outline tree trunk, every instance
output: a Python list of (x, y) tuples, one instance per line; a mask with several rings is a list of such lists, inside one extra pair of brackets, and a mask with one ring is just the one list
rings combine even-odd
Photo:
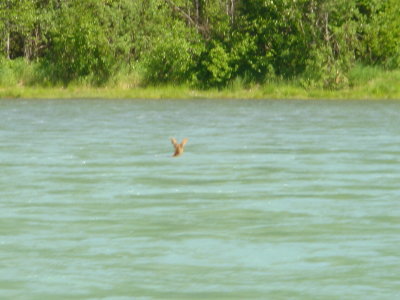
[(231, 15), (231, 23), (234, 23), (235, 7), (235, 0), (231, 0), (231, 5), (230, 9)]
[(199, 1), (201, 0), (195, 0), (195, 21), (197, 25), (199, 25), (200, 13), (199, 14), (200, 6)]
[(24, 56), (27, 61), (29, 61), (31, 59), (33, 51), (33, 44), (34, 42), (32, 38), (30, 37), (25, 37), (24, 42)]
[(232, 23), (234, 23), (235, 4), (235, 0), (226, 0), (226, 14), (229, 16), (231, 24)]
[(7, 59), (10, 59), (10, 35), (9, 31), (7, 31), (6, 36), (6, 53)]
[(204, 37), (208, 37), (208, 30), (206, 24), (203, 24), (202, 15), (203, 17), (202, 10), (202, 0), (194, 0), (193, 4), (194, 4), (195, 14), (193, 19), (184, 9), (183, 9), (176, 4), (171, 0), (164, 0), (174, 11), (180, 14), (182, 18), (183, 18), (198, 30)]

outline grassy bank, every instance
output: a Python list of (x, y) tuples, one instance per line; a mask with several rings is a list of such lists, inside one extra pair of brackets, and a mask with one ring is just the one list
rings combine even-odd
[(67, 99), (78, 98), (88, 99), (93, 98), (116, 99), (247, 99), (347, 99), (362, 100), (366, 99), (377, 100), (400, 100), (400, 70), (387, 71), (378, 68), (357, 66), (349, 73), (347, 86), (341, 89), (333, 90), (318, 88), (306, 88), (298, 81), (287, 82), (281, 81), (268, 82), (261, 85), (257, 84), (247, 85), (240, 80), (236, 80), (223, 89), (210, 89), (206, 90), (196, 89), (186, 86), (177, 86), (169, 85), (144, 87), (137, 75), (119, 75), (103, 86), (98, 87), (85, 83), (72, 83), (68, 87), (48, 85), (37, 79), (37, 74), (32, 67), (21, 63), (10, 68), (0, 70), (0, 98), (24, 98), (28, 99), (55, 98)]

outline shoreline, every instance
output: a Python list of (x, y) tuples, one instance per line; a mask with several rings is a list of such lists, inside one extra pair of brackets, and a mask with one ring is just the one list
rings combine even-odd
[(263, 99), (312, 100), (400, 100), (400, 69), (390, 70), (360, 66), (355, 66), (348, 75), (340, 89), (328, 89), (317, 86), (311, 86), (305, 87), (301, 80), (308, 80), (300, 78), (290, 81), (278, 79), (260, 84), (254, 83), (247, 84), (239, 78), (231, 82), (224, 88), (199, 89), (183, 84), (143, 85), (143, 81), (139, 74), (117, 74), (102, 86), (94, 86), (87, 82), (73, 82), (65, 87), (61, 85), (43, 84), (33, 75), (27, 76), (19, 75), (11, 76), (6, 80), (0, 81), (0, 99), (6, 98), (13, 99), (250, 99)]
[(275, 84), (259, 86), (255, 86), (248, 88), (227, 88), (220, 90), (199, 90), (181, 86), (139, 87), (99, 87), (77, 86), (69, 87), (65, 88), (61, 87), (28, 87), (22, 86), (4, 87), (0, 87), (0, 99), (150, 99), (156, 100), (169, 99), (222, 99), (273, 100), (400, 100), (400, 82), (391, 86), (392, 90), (388, 90), (389, 86), (384, 89), (372, 86), (348, 88), (340, 90), (306, 89), (292, 85)]

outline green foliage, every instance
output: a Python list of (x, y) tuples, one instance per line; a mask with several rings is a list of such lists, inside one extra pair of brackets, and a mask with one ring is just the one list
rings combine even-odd
[(231, 78), (232, 74), (232, 69), (230, 65), (230, 59), (229, 55), (222, 45), (218, 43), (213, 43), (207, 53), (205, 53), (201, 63), (200, 73), (199, 77), (201, 81), (205, 87), (221, 87), (226, 85)]
[(364, 62), (371, 64), (377, 64), (391, 69), (400, 67), (400, 20), (399, 16), (400, 8), (400, 2), (397, 0), (388, 0), (374, 7), (375, 9), (371, 15), (365, 20), (368, 22), (365, 29), (364, 52), (362, 58)]
[(23, 58), (19, 58), (12, 60), (5, 59), (0, 56), (0, 86), (6, 87), (7, 86), (22, 85), (28, 83), (28, 84), (32, 82), (36, 76), (36, 72), (35, 65), (27, 61)]
[(345, 85), (347, 81), (345, 75), (354, 63), (354, 54), (358, 46), (357, 37), (357, 25), (353, 20), (357, 13), (354, 2), (345, 0), (302, 0), (294, 2), (289, 0), (281, 0), (271, 1), (253, 0), (255, 1), (241, 2), (239, 9), (241, 13), (235, 38), (234, 49), (238, 73), (251, 72), (252, 76), (258, 81), (275, 74), (286, 79), (302, 77), (302, 82), (307, 86), (339, 87)]
[(0, 2), (0, 29), (4, 38), (0, 40), (0, 45), (4, 50), (6, 58), (14, 58), (20, 56), (24, 56), (28, 57), (28, 43), (27, 41), (34, 26), (34, 22), (36, 17), (36, 11), (33, 2), (28, 0), (8, 0)]
[(193, 83), (195, 79), (194, 74), (194, 66), (203, 49), (200, 36), (190, 28), (187, 28), (181, 21), (175, 21), (168, 30), (163, 29), (151, 39), (151, 44), (146, 51), (141, 52), (141, 59), (144, 70), (144, 79), (146, 83), (156, 84), (159, 83)]
[[(52, 84), (78, 82), (99, 85), (115, 82), (116, 74), (124, 73), (124, 78), (130, 78), (131, 71), (136, 85), (138, 81), (147, 84), (190, 84), (206, 88), (256, 84), (280, 80), (300, 82), (305, 88), (343, 89), (351, 85), (351, 71), (358, 62), (368, 66), (380, 66), (386, 68), (400, 68), (400, 1), (393, 0), (200, 0), (4, 0), (0, 2), (0, 57), (16, 61), (14, 66), (11, 62), (2, 62), (0, 77), (2, 81)], [(17, 76), (26, 76), (16, 71), (15, 66), (20, 64), (30, 69), (32, 64), (21, 64), (22, 58), (29, 62), (38, 62), (41, 67), (33, 70), (37, 80), (13, 79)]]
[(100, 83), (106, 81), (111, 74), (112, 60), (112, 53), (106, 36), (102, 27), (98, 16), (102, 13), (102, 8), (97, 1), (92, 0), (83, 2), (72, 2), (71, 6), (66, 6), (60, 12), (58, 16), (58, 23), (52, 32), (50, 38), (52, 46), (47, 53), (43, 66), (48, 70), (51, 76), (50, 80), (56, 82), (61, 82), (66, 84), (74, 80), (88, 79), (94, 83)]
[(239, 74), (246, 72), (250, 73), (253, 78), (258, 81), (262, 81), (268, 77), (276, 75), (286, 77), (293, 77), (301, 73), (304, 69), (307, 56), (308, 41), (304, 37), (304, 30), (301, 19), (303, 15), (302, 11), (294, 9), (294, 5), (299, 5), (290, 1), (283, 0), (271, 1), (254, 0), (256, 1), (242, 1), (238, 8), (239, 14), (237, 24), (237, 28), (234, 33), (234, 43), (233, 47), (237, 64), (237, 70)]
[(360, 64), (356, 64), (350, 71), (348, 76), (349, 80), (350, 86), (354, 86), (366, 84), (367, 83), (375, 78), (383, 77), (385, 72), (382, 68), (375, 66), (365, 66)]

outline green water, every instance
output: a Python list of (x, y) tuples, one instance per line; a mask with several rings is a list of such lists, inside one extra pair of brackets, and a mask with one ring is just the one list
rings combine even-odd
[[(250, 101), (30, 100), (0, 100), (0, 299), (331, 299), (400, 299), (400, 103), (315, 101)], [(190, 138), (182, 157), (172, 158), (173, 149), (169, 140), (173, 136), (179, 139)]]

